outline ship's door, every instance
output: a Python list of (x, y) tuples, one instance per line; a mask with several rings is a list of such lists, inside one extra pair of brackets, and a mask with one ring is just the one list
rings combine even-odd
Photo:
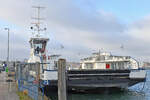
[(110, 64), (106, 63), (106, 69), (110, 69)]

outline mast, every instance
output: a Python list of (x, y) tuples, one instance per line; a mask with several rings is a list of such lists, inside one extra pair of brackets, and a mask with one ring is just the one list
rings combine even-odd
[(41, 38), (42, 31), (46, 31), (46, 28), (41, 27), (42, 20), (43, 20), (45, 19), (40, 16), (41, 14), (41, 10), (45, 8), (46, 7), (36, 6), (31, 7), (35, 9), (36, 9), (36, 16), (31, 18), (34, 19), (34, 22), (30, 23), (32, 24), (31, 29), (33, 31), (32, 34), (33, 32), (33, 37), (30, 38), (29, 42), (31, 45), (31, 51), (30, 54), (31, 52), (30, 60), (29, 58), (28, 62), (41, 62), (46, 61), (46, 45), (49, 39), (50, 38), (42, 37)]
[(31, 23), (32, 24), (35, 26), (31, 27), (31, 31), (32, 30), (36, 32), (34, 33), (36, 37), (40, 37), (40, 35), (41, 33), (39, 32), (44, 31), (47, 29), (45, 28), (42, 29), (41, 27), (40, 29), (41, 21), (45, 19), (40, 16), (41, 13), (40, 13), (42, 9), (46, 8), (45, 7), (39, 6), (33, 6), (32, 8), (38, 9), (37, 10), (37, 16), (36, 17), (32, 17), (33, 20), (34, 18), (35, 22)]

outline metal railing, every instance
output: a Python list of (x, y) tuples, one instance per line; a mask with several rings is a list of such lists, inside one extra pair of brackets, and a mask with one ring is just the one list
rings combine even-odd
[(43, 84), (40, 81), (40, 63), (19, 63), (21, 64), (16, 64), (16, 80), (18, 84), (18, 90), (23, 92), (26, 91), (29, 97), (30, 97), (34, 100), (44, 100), (44, 90), (41, 84)]

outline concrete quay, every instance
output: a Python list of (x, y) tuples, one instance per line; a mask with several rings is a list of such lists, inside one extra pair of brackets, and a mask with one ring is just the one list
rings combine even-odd
[(19, 97), (16, 93), (16, 87), (14, 82), (6, 82), (7, 76), (6, 72), (1, 72), (0, 75), (0, 100), (19, 100)]

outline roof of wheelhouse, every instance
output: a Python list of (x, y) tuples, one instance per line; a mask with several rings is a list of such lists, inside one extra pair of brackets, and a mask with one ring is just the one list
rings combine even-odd
[(41, 38), (37, 37), (39, 38), (36, 37), (34, 38), (30, 38), (29, 42), (31, 43), (31, 41), (49, 41), (49, 38)]

